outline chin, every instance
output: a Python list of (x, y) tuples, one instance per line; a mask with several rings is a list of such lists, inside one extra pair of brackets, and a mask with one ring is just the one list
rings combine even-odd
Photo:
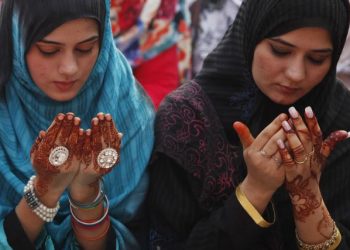
[(271, 101), (277, 104), (287, 106), (292, 105), (299, 99), (291, 98), (285, 98), (281, 97), (283, 98), (270, 98)]
[(59, 102), (63, 102), (70, 101), (76, 97), (76, 94), (65, 94), (63, 95), (49, 95), (50, 98), (55, 101)]

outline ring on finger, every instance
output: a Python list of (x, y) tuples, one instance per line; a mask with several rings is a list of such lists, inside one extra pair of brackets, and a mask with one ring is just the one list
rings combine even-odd
[(113, 167), (116, 163), (118, 161), (119, 155), (117, 151), (115, 149), (111, 148), (106, 148), (100, 152), (97, 158), (97, 162), (100, 168), (108, 169)]
[(69, 156), (69, 151), (66, 147), (62, 146), (58, 146), (54, 148), (53, 148), (49, 156), (49, 161), (53, 166), (58, 167), (59, 167), (64, 164), (67, 160)]
[(312, 156), (314, 154), (315, 150), (314, 145), (312, 148), (312, 151), (307, 154), (308, 157)]
[(308, 159), (309, 158), (308, 154), (304, 156), (306, 157), (301, 161), (295, 160), (297, 159), (294, 160), (296, 164), (301, 164), (305, 163)]
[(262, 149), (262, 150), (259, 151), (259, 152), (263, 157), (271, 159), (272, 157), (272, 155), (267, 154), (267, 152), (266, 151)]

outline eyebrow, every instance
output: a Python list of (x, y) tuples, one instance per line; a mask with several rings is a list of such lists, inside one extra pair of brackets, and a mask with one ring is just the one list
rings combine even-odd
[[(294, 48), (296, 47), (296, 46), (280, 38), (269, 38), (269, 40), (271, 40), (275, 42), (280, 43), (287, 46)], [(313, 52), (322, 53), (332, 53), (333, 51), (333, 49), (331, 48), (325, 48), (323, 49), (314, 49), (310, 50)]]
[[(82, 44), (88, 42), (94, 41), (98, 39), (100, 37), (97, 35), (95, 35), (82, 41), (77, 44)], [(46, 44), (60, 45), (64, 45), (63, 43), (55, 42), (57, 41), (52, 41), (44, 39), (43, 39), (38, 42), (48, 43)]]

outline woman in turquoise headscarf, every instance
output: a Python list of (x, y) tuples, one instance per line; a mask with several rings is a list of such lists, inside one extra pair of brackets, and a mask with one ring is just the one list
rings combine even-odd
[(148, 184), (146, 168), (153, 145), (153, 126), (154, 112), (151, 102), (136, 82), (126, 60), (114, 46), (109, 20), (109, 0), (67, 0), (27, 1), (7, 0), (3, 5), (0, 24), (0, 59), (0, 80), (1, 88), (0, 111), (0, 249), (22, 248), (63, 249), (85, 248), (136, 249), (140, 247), (136, 221), (142, 220), (142, 207)]

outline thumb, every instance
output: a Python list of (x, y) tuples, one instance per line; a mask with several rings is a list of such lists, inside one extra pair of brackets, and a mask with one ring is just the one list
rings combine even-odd
[(243, 149), (245, 149), (250, 146), (253, 142), (254, 141), (254, 137), (251, 134), (249, 129), (244, 123), (240, 122), (234, 122), (233, 127), (237, 133), (241, 142), (242, 146), (243, 144)]
[(327, 158), (333, 150), (335, 148), (336, 144), (348, 138), (350, 134), (346, 131), (342, 130), (338, 130), (338, 131), (333, 132), (326, 138), (322, 144), (322, 146), (320, 151), (323, 156)]

